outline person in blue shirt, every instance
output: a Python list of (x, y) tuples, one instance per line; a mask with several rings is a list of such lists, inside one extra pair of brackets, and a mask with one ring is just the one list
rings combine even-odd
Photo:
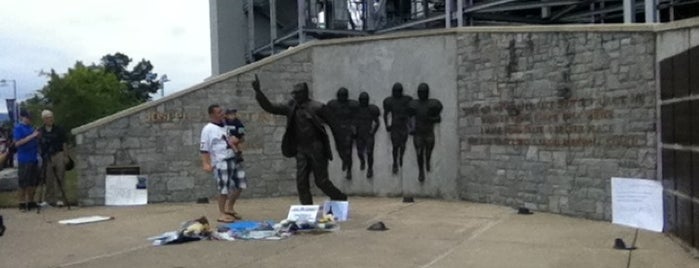
[(20, 122), (14, 127), (13, 135), (17, 152), (18, 170), (18, 184), (20, 189), (18, 193), (19, 209), (23, 211), (27, 211), (37, 207), (34, 197), (35, 189), (39, 181), (38, 155), (39, 147), (40, 132), (33, 127), (31, 123), (31, 116), (29, 112), (25, 110), (20, 110)]

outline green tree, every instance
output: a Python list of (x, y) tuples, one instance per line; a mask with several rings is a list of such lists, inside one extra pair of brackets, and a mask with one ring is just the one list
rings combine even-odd
[(144, 102), (151, 99), (150, 94), (157, 93), (161, 87), (161, 83), (157, 79), (157, 74), (152, 72), (153, 67), (150, 61), (143, 59), (134, 66), (130, 71), (127, 69), (132, 60), (126, 55), (117, 51), (116, 53), (103, 56), (101, 60), (101, 64), (105, 69), (108, 72), (115, 74), (119, 80), (126, 85), (129, 93), (139, 100)]
[(131, 93), (126, 85), (119, 80), (116, 75), (105, 70), (103, 66), (94, 65), (86, 66), (80, 62), (76, 62), (75, 66), (71, 68), (64, 74), (59, 74), (52, 70), (44, 75), (49, 77), (48, 83), (31, 98), (21, 103), (22, 107), (37, 115), (35, 123), (40, 125), (40, 110), (45, 109), (53, 110), (56, 122), (68, 130), (138, 104), (142, 102)]

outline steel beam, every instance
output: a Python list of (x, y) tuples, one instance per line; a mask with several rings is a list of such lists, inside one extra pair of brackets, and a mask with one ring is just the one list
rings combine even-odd
[(635, 0), (623, 0), (624, 24), (628, 24), (636, 22), (635, 21), (635, 14), (636, 16), (635, 7)]
[(276, 0), (269, 0), (270, 11), (270, 44), (271, 54), (275, 54), (274, 47), (274, 41), (277, 37), (277, 30), (276, 9)]
[[(563, 21), (579, 21), (580, 19), (584, 19), (589, 16), (592, 15), (603, 15), (609, 13), (615, 12), (624, 11), (624, 9), (623, 5), (614, 5), (616, 6), (611, 6), (600, 9), (593, 11), (588, 11), (576, 13), (566, 16), (560, 20)], [(635, 6), (635, 10), (638, 10), (644, 4), (642, 3), (636, 3)]]
[(518, 0), (491, 0), (493, 1), (480, 2), (482, 3), (476, 5), (470, 6), (462, 11), (465, 13), (468, 13), (475, 12), (487, 9), (491, 7), (493, 7), (517, 1)]
[(653, 23), (657, 22), (657, 9), (655, 8), (657, 4), (657, 0), (644, 0), (645, 23)]
[(254, 1), (252, 0), (247, 0), (247, 9), (248, 43), (248, 49), (249, 53), (248, 58), (249, 61), (254, 61), (253, 52), (255, 48), (255, 35), (254, 12)]
[[(462, 13), (458, 13), (457, 11), (457, 27), (463, 27), (464, 25), (464, 20), (463, 22), (464, 14)], [(464, 1), (466, 0), (457, 0), (457, 10), (459, 10), (459, 11), (464, 9)]]
[(497, 21), (508, 22), (520, 23), (529, 24), (544, 24), (548, 21), (541, 19), (529, 18), (517, 17), (506, 15), (495, 14), (487, 13), (475, 13), (471, 14), (472, 19), (481, 20)]
[(567, 0), (562, 1), (549, 1), (534, 3), (530, 2), (522, 3), (514, 3), (510, 5), (499, 6), (495, 6), (481, 10), (481, 12), (498, 12), (518, 10), (533, 9), (544, 8), (548, 8), (558, 6), (563, 6), (579, 4), (582, 1)]
[[(445, 28), (451, 28), (452, 14), (452, 0), (445, 0)], [(456, 12), (458, 13), (455, 15), (461, 14), (460, 12)], [(428, 7), (424, 7), (425, 9)]]
[[(469, 1), (468, 6), (469, 7), (475, 6), (474, 5), (474, 0), (467, 0)], [(473, 26), (473, 20), (469, 15), (469, 26)], [(462, 15), (464, 15), (463, 13)]]
[(414, 21), (412, 22), (401, 24), (396, 26), (383, 29), (376, 31), (376, 33), (385, 33), (403, 29), (412, 27), (426, 23), (427, 23), (435, 21), (442, 20), (446, 17), (445, 14), (441, 14), (433, 17)]
[(301, 44), (305, 42), (305, 33), (304, 31), (306, 19), (305, 12), (306, 8), (305, 7), (305, 0), (297, 0), (297, 4), (298, 24), (298, 38), (299, 44)]
[(568, 7), (567, 7), (560, 11), (553, 14), (550, 18), (551, 21), (555, 21), (562, 17), (576, 8), (577, 8), (577, 3), (576, 5), (572, 5)]
[(314, 28), (312, 29), (307, 29), (305, 30), (306, 34), (310, 33), (323, 34), (342, 35), (347, 36), (363, 36), (368, 35), (368, 33), (364, 31), (347, 30), (335, 29), (320, 29)]
[(549, 4), (547, 0), (542, 0), (542, 3), (540, 3), (541, 7), (541, 18), (545, 19), (550, 18), (551, 14), (551, 7), (549, 6), (545, 6), (545, 4)]

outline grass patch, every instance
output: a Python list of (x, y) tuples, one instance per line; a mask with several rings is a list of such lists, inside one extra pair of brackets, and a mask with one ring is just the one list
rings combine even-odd
[[(72, 204), (77, 204), (77, 187), (78, 175), (77, 171), (75, 169), (66, 172), (66, 175), (64, 189), (65, 189), (68, 201)], [(0, 207), (9, 208), (16, 208), (18, 203), (17, 198), (17, 194), (16, 190), (11, 192), (0, 192)], [(36, 195), (38, 198), (38, 190)], [(60, 192), (58, 195), (60, 196)]]

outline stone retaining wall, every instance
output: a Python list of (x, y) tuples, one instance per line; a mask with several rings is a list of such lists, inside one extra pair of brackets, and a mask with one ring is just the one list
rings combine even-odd
[[(387, 133), (382, 127), (377, 136), (376, 178), (368, 180), (356, 169), (353, 181), (343, 179), (337, 156), (330, 167), (332, 180), (349, 194), (396, 196), (405, 194), (494, 203), (599, 219), (610, 219), (610, 177), (657, 178), (657, 110), (656, 41), (657, 31), (666, 25), (594, 26), (571, 26), (481, 28), (477, 27), (419, 32), (309, 43), (209, 80), (155, 102), (145, 104), (73, 130), (78, 139), (77, 154), (81, 203), (87, 205), (103, 204), (105, 167), (116, 165), (138, 165), (149, 178), (150, 202), (190, 201), (215, 194), (211, 176), (201, 171), (197, 145), (201, 127), (207, 122), (206, 107), (212, 103), (238, 108), (248, 128), (246, 162), (250, 183), (244, 197), (295, 195), (295, 160), (281, 157), (280, 144), (286, 119), (265, 113), (258, 106), (249, 85), (255, 72), (259, 74), (265, 91), (273, 101), (287, 101), (293, 83), (308, 82), (316, 99), (326, 101), (334, 97), (338, 86), (347, 86), (353, 99), (361, 91), (369, 91), (373, 103), (380, 106), (395, 81), (405, 83), (406, 94), (414, 96), (417, 82), (432, 84), (433, 95), (445, 105), (443, 121), (437, 128), (437, 147), (433, 159), (439, 168), (428, 176), (428, 182), (416, 182), (413, 142), (408, 141), (403, 177), (391, 175)], [(673, 27), (695, 27), (699, 21), (694, 22)]]

